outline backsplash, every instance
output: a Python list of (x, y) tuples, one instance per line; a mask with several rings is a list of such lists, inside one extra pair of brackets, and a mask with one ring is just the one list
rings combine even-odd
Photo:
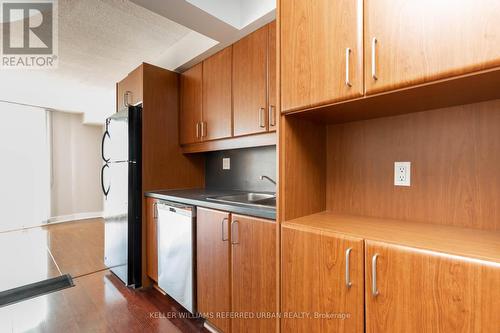
[[(261, 147), (240, 149), (212, 152), (206, 154), (206, 188), (215, 189), (276, 192), (275, 186), (267, 180), (260, 180), (260, 176), (265, 175), (276, 181), (276, 146), (267, 146)], [(230, 170), (223, 170), (223, 158), (230, 158)]]

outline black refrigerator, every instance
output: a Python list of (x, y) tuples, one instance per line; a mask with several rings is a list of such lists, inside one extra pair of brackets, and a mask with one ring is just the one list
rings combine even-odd
[(105, 248), (104, 263), (125, 285), (136, 288), (141, 286), (141, 215), (142, 211), (141, 200), (142, 189), (141, 174), (142, 161), (141, 156), (142, 120), (142, 106), (130, 106), (106, 119), (106, 126), (102, 141), (101, 153), (104, 164), (101, 170), (101, 185), (104, 197)]

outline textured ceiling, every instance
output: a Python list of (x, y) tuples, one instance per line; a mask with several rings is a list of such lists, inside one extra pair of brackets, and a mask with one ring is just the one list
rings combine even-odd
[(154, 62), (174, 44), (188, 34), (191, 30), (139, 6), (125, 0), (59, 0), (59, 67), (54, 74), (75, 79), (83, 83), (87, 84), (113, 88), (115, 83), (142, 62)]

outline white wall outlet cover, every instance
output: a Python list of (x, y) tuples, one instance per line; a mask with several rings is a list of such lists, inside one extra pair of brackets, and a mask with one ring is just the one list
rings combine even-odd
[(411, 186), (411, 162), (395, 162), (394, 165), (394, 185), (397, 186)]
[(222, 161), (222, 169), (225, 170), (230, 170), (230, 158), (223, 158)]

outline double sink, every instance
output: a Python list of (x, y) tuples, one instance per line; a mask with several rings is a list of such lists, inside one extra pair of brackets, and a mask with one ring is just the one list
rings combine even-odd
[(248, 193), (244, 193), (231, 195), (227, 195), (214, 197), (208, 197), (207, 200), (215, 201), (220, 202), (237, 204), (255, 207), (272, 208), (276, 207), (276, 194), (264, 193), (250, 192)]

